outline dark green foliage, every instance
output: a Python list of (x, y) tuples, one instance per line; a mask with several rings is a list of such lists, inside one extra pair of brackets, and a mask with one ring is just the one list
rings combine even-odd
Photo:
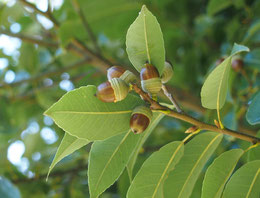
[[(173, 63), (174, 76), (168, 84), (184, 110), (194, 117), (211, 124), (217, 117), (215, 110), (207, 110), (201, 107), (199, 95), (203, 84), (211, 71), (215, 71), (217, 60), (230, 55), (234, 43), (247, 46), (251, 52), (238, 54), (244, 62), (243, 70), (236, 72), (231, 69), (225, 84), (225, 96), (220, 106), (212, 109), (219, 109), (224, 126), (230, 128), (254, 135), (259, 131), (260, 47), (260, 0), (221, 1), (217, 0), (203, 1), (152, 0), (131, 1), (125, 0), (65, 0), (60, 8), (51, 10), (57, 23), (48, 28), (39, 22), (40, 11), (36, 12), (26, 6), (25, 0), (17, 0), (13, 4), (0, 2), (0, 194), (0, 198), (33, 197), (43, 198), (56, 197), (95, 197), (104, 192), (100, 197), (126, 197), (128, 189), (135, 177), (144, 173), (143, 167), (152, 167), (150, 171), (157, 173), (155, 159), (165, 159), (170, 153), (165, 151), (165, 145), (174, 145), (173, 141), (182, 141), (185, 136), (184, 132), (190, 125), (173, 118), (166, 117), (157, 125), (163, 117), (161, 113), (154, 113), (152, 125), (141, 136), (136, 136), (128, 131), (128, 121), (133, 107), (144, 102), (132, 95), (122, 102), (114, 104), (103, 104), (94, 98), (95, 86), (83, 87), (67, 94), (47, 112), (64, 131), (58, 127), (43, 113), (62, 97), (67, 91), (87, 85), (98, 85), (106, 80), (105, 66), (109, 62), (121, 64), (133, 71), (139, 70), (142, 65), (135, 65), (146, 61), (146, 57), (134, 53), (136, 49), (126, 50), (130, 41), (136, 47), (143, 39), (126, 39), (127, 30), (136, 18), (143, 4), (153, 13), (160, 25), (163, 36), (163, 41), (158, 32), (154, 31), (150, 36), (157, 35), (149, 41), (151, 46), (156, 45), (156, 50), (151, 52), (152, 62), (158, 62), (157, 67), (161, 73), (164, 51), (159, 49), (165, 48), (166, 59)], [(207, 191), (202, 191), (202, 186), (211, 184), (207, 177), (213, 169), (224, 164), (222, 160), (230, 148), (241, 148), (245, 150), (251, 145), (247, 142), (239, 141), (231, 136), (225, 136), (220, 144), (220, 136), (214, 139), (218, 134), (207, 132), (199, 135), (185, 145), (183, 158), (175, 160), (177, 171), (170, 173), (165, 189), (169, 189), (165, 195), (171, 197), (172, 184), (176, 185), (175, 176), (181, 178), (185, 185), (178, 186), (182, 196), (198, 197)], [(224, 196), (234, 196), (234, 192), (247, 194), (249, 197), (259, 193), (259, 163), (260, 149), (256, 147), (246, 152), (240, 159), (240, 153), (230, 162), (232, 166), (226, 176), (230, 176), (232, 170), (236, 171), (227, 184)], [(8, 160), (8, 150), (13, 143), (24, 144), (25, 151), (21, 153), (20, 161), (15, 165)], [(238, 177), (245, 174), (248, 169), (252, 169), (247, 179), (252, 182), (244, 189), (234, 188), (239, 182)], [(89, 190), (93, 181), (90, 175), (99, 175), (104, 183), (95, 190)], [(15, 41), (17, 49), (9, 53), (7, 49), (12, 44), (5, 42), (7, 35), (21, 39)], [(94, 113), (115, 112), (118, 118), (104, 114), (102, 120)], [(162, 197), (164, 187), (160, 185), (153, 197)], [(184, 166), (187, 177), (183, 178), (178, 173)], [(100, 55), (104, 60), (95, 59), (89, 50)], [(64, 137), (52, 165), (51, 164), (62, 137)], [(45, 182), (50, 164), (52, 171), (47, 182)], [(19, 147), (14, 152), (18, 157), (23, 148)], [(64, 115), (63, 109), (71, 112), (73, 116)], [(199, 139), (201, 148), (192, 145)], [(15, 79), (8, 83), (7, 77), (11, 78), (15, 73)], [(195, 164), (186, 167), (185, 160)], [(154, 20), (151, 29), (158, 28)], [(191, 155), (196, 149), (201, 151), (195, 155)], [(187, 157), (186, 147), (192, 158)], [(117, 114), (124, 109), (123, 116)], [(132, 183), (132, 189), (136, 189), (135, 183)], [(135, 180), (142, 184), (140, 177)], [(87, 24), (82, 20), (82, 16), (87, 20)], [(206, 155), (199, 156), (204, 150)], [(83, 43), (87, 48), (79, 46)], [(91, 120), (87, 113), (92, 114)], [(159, 184), (166, 178), (162, 177)], [(75, 51), (75, 46), (81, 49)], [(88, 28), (91, 29), (94, 39)], [(106, 120), (107, 125), (102, 127)], [(99, 123), (94, 126), (90, 123)], [(136, 32), (134, 28), (130, 31)], [(199, 171), (194, 174), (195, 169)], [(45, 136), (49, 134), (51, 138)]]

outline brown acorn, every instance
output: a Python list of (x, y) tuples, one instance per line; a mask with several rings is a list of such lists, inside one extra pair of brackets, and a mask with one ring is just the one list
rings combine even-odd
[(159, 73), (157, 70), (153, 65), (146, 63), (143, 68), (142, 68), (140, 72), (141, 84), (143, 90), (148, 93), (153, 97), (154, 96), (161, 90), (162, 84), (161, 77), (160, 79)]
[(117, 102), (123, 100), (127, 95), (129, 91), (129, 87), (122, 79), (118, 78), (114, 78), (110, 80), (101, 84), (97, 87), (97, 91), (96, 95), (98, 98), (99, 99), (104, 102)]
[(107, 76), (108, 80), (111, 80), (113, 78), (120, 78), (126, 82), (128, 84), (133, 82), (136, 81), (137, 78), (136, 77), (133, 73), (120, 66), (114, 66), (110, 67), (107, 71)]
[(130, 120), (130, 125), (131, 129), (135, 134), (139, 134), (146, 130), (147, 126), (148, 127), (152, 117), (152, 112), (149, 107), (143, 106), (137, 106), (133, 111)]
[(226, 58), (222, 57), (218, 59), (215, 64), (217, 65), (215, 66), (217, 66), (222, 63), (225, 59)]
[(244, 63), (242, 59), (240, 58), (234, 58), (232, 61), (231, 65), (232, 69), (236, 72), (240, 72), (243, 68), (244, 67)]

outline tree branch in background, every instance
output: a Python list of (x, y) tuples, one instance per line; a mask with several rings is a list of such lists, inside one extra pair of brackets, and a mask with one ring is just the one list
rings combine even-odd
[[(82, 171), (87, 170), (88, 166), (89, 165), (80, 165), (80, 166), (66, 170), (58, 171), (53, 172), (50, 176), (49, 174), (49, 178), (58, 177), (60, 177), (69, 174), (75, 174)], [(42, 175), (38, 175), (32, 178), (25, 178), (11, 179), (12, 183), (16, 184), (23, 183), (28, 183), (37, 181), (42, 180), (44, 180), (45, 181), (47, 177), (47, 174), (40, 174)]]
[(97, 53), (100, 54), (101, 54), (101, 51), (98, 45), (97, 40), (95, 35), (90, 27), (90, 26), (86, 18), (86, 17), (83, 12), (79, 5), (78, 0), (74, 0), (72, 1), (74, 8), (78, 14), (80, 18), (85, 29), (89, 36), (92, 41), (92, 42), (95, 47)]
[(33, 9), (33, 10), (39, 14), (43, 15), (44, 16), (53, 22), (53, 23), (55, 27), (59, 27), (59, 24), (57, 20), (53, 17), (52, 13), (47, 10), (47, 12), (44, 12), (38, 9), (34, 4), (29, 2), (25, 0), (18, 0), (26, 6), (28, 6), (28, 7)]
[(5, 34), (5, 35), (13, 37), (18, 38), (26, 42), (32, 43), (33, 44), (37, 44), (41, 46), (48, 47), (58, 48), (59, 46), (59, 44), (57, 42), (44, 40), (36, 37), (34, 36), (29, 36), (18, 33), (13, 33), (7, 30), (0, 29), (0, 34)]
[(133, 90), (143, 98), (143, 99), (151, 104), (151, 109), (153, 110), (157, 110), (163, 113), (167, 116), (173, 117), (191, 124), (198, 127), (198, 129), (203, 130), (207, 130), (224, 134), (233, 136), (234, 137), (253, 143), (253, 144), (260, 143), (260, 138), (256, 137), (246, 134), (236, 131), (235, 131), (225, 128), (224, 129), (218, 128), (216, 126), (205, 123), (194, 118), (184, 113), (179, 113), (167, 107), (161, 105), (157, 102), (150, 98), (150, 96), (141, 89), (135, 84), (133, 86)]
[(89, 59), (83, 59), (81, 60), (76, 62), (71, 64), (71, 65), (61, 68), (56, 70), (43, 73), (37, 76), (35, 76), (31, 78), (18, 81), (13, 83), (5, 84), (0, 85), (0, 88), (13, 87), (20, 85), (24, 83), (28, 83), (37, 82), (43, 80), (45, 78), (58, 75), (70, 70), (78, 68), (87, 63), (88, 63)]

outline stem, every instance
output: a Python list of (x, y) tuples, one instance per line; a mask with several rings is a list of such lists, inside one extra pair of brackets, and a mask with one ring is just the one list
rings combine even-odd
[(58, 69), (56, 70), (43, 73), (37, 76), (35, 76), (31, 78), (22, 80), (8, 84), (4, 83), (5, 84), (0, 84), (0, 88), (12, 87), (17, 86), (24, 83), (33, 82), (37, 82), (44, 79), (45, 78), (52, 76), (56, 76), (70, 70), (80, 67), (89, 61), (87, 60), (89, 59), (83, 59), (81, 60), (76, 62), (71, 64), (71, 65), (65, 67), (61, 69)]
[(5, 35), (13, 37), (18, 38), (26, 42), (27, 42), (31, 43), (36, 44), (47, 47), (51, 47), (58, 48), (58, 46), (59, 46), (57, 42), (51, 41), (47, 41), (40, 39), (36, 38), (36, 37), (24, 35), (19, 33), (13, 33), (9, 31), (1, 29), (0, 30), (0, 34), (5, 34)]
[[(89, 165), (85, 164), (71, 169), (57, 171), (52, 173), (50, 176), (51, 177), (61, 177), (67, 174), (74, 174), (82, 171), (87, 170), (88, 166)], [(25, 183), (35, 182), (37, 181), (46, 179), (47, 175), (48, 174), (42, 174), (40, 175), (36, 175), (35, 177), (31, 178), (25, 178), (11, 179), (14, 184)]]
[(196, 126), (201, 130), (207, 130), (220, 133), (229, 135), (252, 143), (255, 144), (260, 142), (260, 138), (256, 137), (246, 134), (236, 131), (235, 131), (225, 128), (222, 129), (210, 124), (205, 123), (194, 118), (184, 113), (179, 113), (159, 104), (159, 103), (150, 98), (148, 94), (146, 93), (135, 84), (132, 85), (134, 91), (141, 96), (142, 96), (143, 99), (151, 104), (150, 108), (154, 110), (163, 110), (163, 112), (166, 112), (165, 115), (176, 118), (180, 120), (184, 121)]
[(32, 3), (28, 2), (25, 0), (18, 0), (21, 2), (25, 5), (31, 8), (36, 12), (39, 14), (43, 15), (44, 16), (53, 22), (53, 23), (55, 27), (59, 27), (59, 23), (58, 22), (53, 16), (51, 12), (47, 10), (47, 12), (44, 12), (40, 10)]
[(177, 111), (177, 112), (182, 113), (182, 110), (175, 99), (171, 93), (170, 94), (165, 85), (162, 85), (162, 88), (164, 93), (172, 103), (175, 107)]
[(73, 0), (73, 5), (81, 20), (83, 25), (87, 32), (95, 47), (97, 53), (100, 54), (101, 51), (98, 45), (97, 40), (95, 35), (90, 27), (90, 26), (81, 8), (80, 7), (78, 0)]

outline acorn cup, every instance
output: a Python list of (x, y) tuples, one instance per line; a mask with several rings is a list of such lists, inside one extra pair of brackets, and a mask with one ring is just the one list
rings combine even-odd
[(97, 92), (96, 95), (98, 98), (99, 99), (104, 102), (117, 102), (123, 100), (127, 95), (129, 91), (129, 87), (122, 79), (118, 78), (112, 78), (112, 79), (99, 85), (97, 88)]
[(157, 70), (153, 65), (146, 63), (143, 68), (142, 68), (140, 72), (141, 84), (143, 91), (144, 91), (149, 94), (152, 98), (155, 98), (157, 94), (161, 89), (162, 87), (162, 83), (161, 79)]
[(170, 62), (165, 61), (165, 63), (163, 71), (161, 80), (164, 85), (166, 83), (172, 78), (173, 74), (173, 68)]
[(152, 117), (152, 112), (149, 107), (143, 106), (137, 106), (133, 111), (130, 120), (130, 127), (132, 131), (136, 134), (139, 134), (146, 130), (147, 126), (148, 127)]
[(120, 66), (114, 66), (110, 67), (107, 71), (107, 76), (108, 80), (111, 80), (113, 78), (119, 78), (125, 81), (127, 84), (135, 82), (137, 79), (136, 77), (131, 71), (127, 70), (124, 68)]

